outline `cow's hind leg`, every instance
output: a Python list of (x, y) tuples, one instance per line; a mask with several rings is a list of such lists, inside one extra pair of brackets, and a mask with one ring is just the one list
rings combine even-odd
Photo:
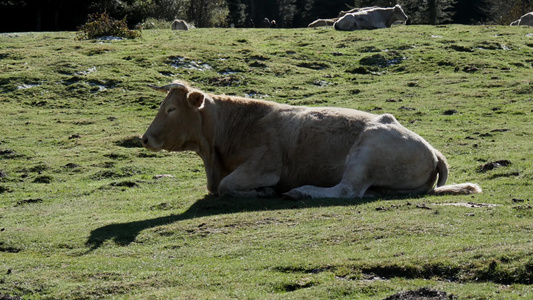
[(293, 189), (283, 195), (293, 199), (316, 198), (362, 198), (369, 187), (372, 185), (366, 176), (368, 167), (367, 163), (372, 153), (371, 148), (361, 147), (355, 145), (346, 160), (346, 168), (340, 183), (332, 187), (319, 187), (307, 185)]

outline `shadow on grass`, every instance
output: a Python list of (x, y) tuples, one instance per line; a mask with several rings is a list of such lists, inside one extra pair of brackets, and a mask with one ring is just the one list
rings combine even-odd
[(197, 201), (183, 213), (170, 215), (152, 219), (123, 223), (111, 224), (96, 229), (92, 231), (86, 243), (89, 252), (97, 249), (108, 240), (112, 240), (119, 245), (125, 246), (133, 242), (139, 233), (143, 230), (159, 226), (166, 225), (185, 220), (208, 216), (224, 214), (257, 211), (278, 210), (338, 206), (353, 206), (375, 201), (375, 199), (309, 199), (296, 201), (277, 198), (265, 199), (247, 199), (221, 198), (213, 196), (208, 196)]

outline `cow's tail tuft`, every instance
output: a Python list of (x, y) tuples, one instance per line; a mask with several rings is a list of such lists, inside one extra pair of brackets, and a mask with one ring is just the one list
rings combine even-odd
[(446, 186), (436, 187), (432, 192), (432, 194), (439, 195), (466, 195), (471, 194), (482, 193), (482, 189), (481, 188), (478, 184), (472, 183), (461, 183), (463, 184), (444, 185)]
[(436, 150), (435, 149), (435, 153), (438, 159), (437, 166), (439, 176), (438, 180), (437, 185), (429, 194), (442, 195), (465, 195), (469, 194), (482, 193), (482, 189), (478, 184), (472, 183), (467, 183), (448, 185), (443, 185), (446, 183), (448, 175), (448, 165), (446, 159), (443, 154)]

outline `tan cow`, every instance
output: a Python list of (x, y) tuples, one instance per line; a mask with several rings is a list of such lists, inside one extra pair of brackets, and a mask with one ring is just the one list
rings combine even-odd
[(521, 17), (521, 18), (511, 23), (510, 26), (523, 25), (533, 26), (533, 12), (530, 12), (522, 16)]
[(282, 194), (291, 198), (353, 198), (374, 195), (419, 194), (461, 194), (478, 193), (482, 191), (478, 185), (470, 183), (444, 186), (448, 175), (448, 168), (445, 157), (418, 135), (404, 127), (390, 114), (377, 115), (345, 108), (318, 108), (293, 106), (266, 101), (222, 95), (208, 94), (175, 80), (171, 85), (150, 87), (167, 93), (154, 120), (142, 137), (144, 147), (153, 151), (165, 150), (170, 151), (195, 151), (203, 160), (207, 177), (207, 188), (210, 193), (221, 196), (244, 197), (271, 197)]
[(391, 27), (394, 22), (399, 21), (405, 22), (408, 18), (401, 7), (398, 3), (396, 6), (387, 8), (376, 8), (364, 10), (352, 13), (347, 13), (336, 22), (335, 21), (334, 27), (336, 30), (349, 31), (365, 29), (375, 29)]
[(334, 18), (330, 19), (318, 19), (312, 22), (307, 26), (310, 28), (314, 28), (318, 27), (331, 26), (339, 19), (337, 18)]
[(178, 19), (175, 19), (172, 23), (172, 30), (189, 30), (190, 26), (189, 25), (186, 21)]

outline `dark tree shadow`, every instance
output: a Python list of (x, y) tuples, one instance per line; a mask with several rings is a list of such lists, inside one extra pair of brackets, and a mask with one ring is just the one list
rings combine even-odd
[(107, 241), (111, 240), (119, 245), (126, 246), (133, 242), (141, 231), (158, 226), (168, 225), (179, 221), (222, 214), (245, 212), (276, 210), (295, 209), (319, 207), (346, 206), (354, 206), (373, 201), (376, 199), (309, 199), (296, 201), (277, 198), (261, 199), (249, 199), (223, 198), (212, 196), (207, 196), (197, 201), (184, 212), (180, 214), (172, 214), (157, 218), (124, 223), (119, 223), (107, 225), (96, 229), (92, 231), (86, 242), (86, 246), (90, 248), (88, 252), (94, 251)]

